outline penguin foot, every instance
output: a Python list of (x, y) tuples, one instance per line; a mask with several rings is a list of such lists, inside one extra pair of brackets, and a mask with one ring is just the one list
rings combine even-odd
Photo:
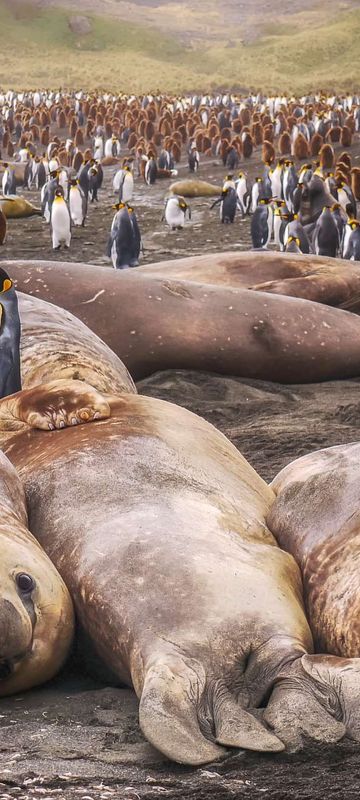
[(21, 422), (35, 428), (48, 431), (72, 426), (96, 420), (108, 418), (110, 414), (110, 407), (104, 395), (82, 381), (63, 379), (39, 385), (31, 389), (22, 391), (0, 401), (0, 430), (17, 430), (22, 428)]

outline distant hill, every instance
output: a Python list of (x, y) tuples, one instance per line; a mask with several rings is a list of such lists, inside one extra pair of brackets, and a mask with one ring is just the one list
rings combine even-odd
[(124, 92), (207, 90), (226, 88), (237, 90), (260, 89), (266, 92), (281, 91), (300, 93), (316, 88), (339, 92), (360, 88), (358, 47), (360, 28), (360, 0), (349, 0), (343, 3), (327, 0), (326, 5), (310, 0), (232, 0), (222, 3), (217, 0), (199, 0), (196, 4), (187, 0), (77, 0), (75, 5), (74, 0), (0, 0), (0, 83), (4, 87), (26, 88), (55, 86), (101, 88)]

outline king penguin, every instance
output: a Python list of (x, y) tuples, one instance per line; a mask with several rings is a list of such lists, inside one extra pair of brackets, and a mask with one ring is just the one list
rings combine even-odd
[(13, 167), (7, 163), (4, 164), (5, 169), (2, 180), (2, 191), (4, 196), (15, 195), (16, 193), (16, 181), (15, 172)]
[(124, 203), (119, 203), (114, 206), (116, 213), (113, 219), (106, 252), (107, 256), (112, 259), (114, 269), (123, 269), (137, 266), (140, 249), (140, 233), (137, 224), (136, 217), (132, 219), (134, 213), (132, 207), (130, 210)]
[(238, 179), (235, 181), (235, 185), (238, 199), (238, 203), (243, 217), (249, 212), (250, 197), (250, 193), (247, 184), (247, 179), (245, 173), (241, 171), (238, 175)]
[(56, 250), (60, 249), (62, 243), (68, 248), (70, 247), (71, 237), (71, 221), (69, 209), (63, 195), (63, 191), (61, 187), (58, 187), (55, 192), (54, 200), (51, 209), (51, 230), (53, 249)]
[(87, 199), (79, 184), (79, 180), (75, 178), (70, 180), (69, 199), (69, 206), (71, 219), (74, 225), (84, 227), (87, 213)]
[(222, 192), (219, 198), (214, 201), (210, 208), (213, 209), (218, 204), (220, 204), (220, 221), (225, 224), (233, 223), (235, 218), (236, 210), (239, 205), (236, 190), (231, 186), (227, 186)]
[(191, 213), (188, 205), (183, 197), (175, 195), (172, 195), (165, 200), (165, 206), (162, 218), (169, 226), (171, 230), (182, 229), (184, 228), (187, 210), (189, 215), (189, 219), (191, 219)]
[(343, 247), (343, 259), (352, 260), (360, 261), (360, 222), (355, 219), (349, 219), (346, 225), (345, 229)]
[(254, 249), (266, 249), (271, 238), (273, 226), (273, 210), (268, 198), (259, 199), (259, 204), (256, 208), (251, 219), (251, 234), (253, 246)]
[(20, 335), (21, 331), (17, 297), (13, 284), (6, 272), (0, 268), (0, 398), (13, 394), (21, 390), (20, 359)]
[(323, 210), (316, 223), (313, 236), (313, 246), (315, 254), (332, 257), (336, 257), (339, 246), (340, 245), (338, 228), (330, 207), (324, 207)]

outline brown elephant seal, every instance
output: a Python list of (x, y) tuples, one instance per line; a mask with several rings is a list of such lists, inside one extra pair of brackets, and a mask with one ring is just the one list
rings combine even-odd
[(268, 524), (281, 546), (294, 556), (302, 571), (307, 609), (317, 649), (329, 653), (350, 657), (360, 657), (360, 585), (359, 562), (360, 532), (360, 483), (359, 478), (360, 444), (354, 443), (321, 450), (295, 460), (281, 471), (272, 483), (277, 498), (268, 516)]
[(221, 193), (221, 187), (216, 186), (204, 181), (196, 179), (186, 179), (177, 181), (170, 185), (169, 190), (170, 193), (180, 195), (189, 198), (204, 197), (219, 196)]
[(2, 263), (18, 289), (55, 302), (75, 314), (119, 356), (136, 380), (159, 370), (172, 369), (198, 369), (243, 377), (249, 377), (285, 383), (303, 383), (357, 376), (360, 372), (360, 319), (354, 314), (301, 299), (242, 289), (205, 285), (183, 281), (148, 278), (134, 270), (115, 271), (89, 265), (46, 262), (9, 261)]
[(241, 251), (209, 254), (205, 256), (197, 256), (140, 266), (137, 271), (149, 277), (158, 277), (193, 281), (215, 285), (248, 288), (253, 290), (301, 298), (358, 312), (360, 311), (360, 271), (354, 262), (319, 256), (270, 251)]
[(31, 202), (20, 196), (0, 196), (0, 209), (4, 214), (7, 219), (12, 219), (27, 218), (35, 215), (39, 216), (43, 215), (41, 209), (33, 206)]
[[(117, 357), (90, 331), (77, 319), (67, 312), (38, 299), (19, 295), (19, 309), (22, 326), (21, 353), (22, 386), (27, 388), (0, 401), (0, 438), (3, 446), (9, 439), (13, 445), (20, 432), (26, 439), (31, 427), (51, 431), (110, 416), (110, 408), (101, 390), (123, 393), (136, 391), (131, 378)], [(73, 621), (71, 601), (62, 580), (29, 531), (23, 490), (16, 472), (1, 453), (0, 458), (0, 506), (2, 513), (0, 528), (1, 555), (0, 568), (0, 695), (21, 691), (51, 678), (61, 668), (71, 644)], [(88, 378), (100, 391), (85, 382)]]
[[(264, 521), (275, 495), (223, 435), (199, 417), (164, 401), (129, 394), (110, 399), (111, 418), (55, 433), (32, 430), (5, 443), (5, 451), (19, 473), (26, 492), (31, 527), (70, 590), (81, 625), (101, 657), (122, 682), (133, 686), (140, 700), (139, 718), (142, 731), (152, 744), (171, 759), (188, 764), (204, 764), (222, 755), (224, 745), (272, 752), (300, 745), (302, 731), (320, 741), (337, 741), (346, 734), (360, 740), (360, 717), (357, 692), (360, 679), (360, 661), (311, 657), (312, 639), (303, 609), (300, 573), (292, 557), (278, 548)], [(267, 711), (276, 735), (251, 711), (265, 704), (274, 686)], [(306, 708), (306, 729), (301, 717)]]
[(0, 696), (22, 691), (49, 679), (58, 672), (66, 658), (72, 641), (74, 623), (71, 599), (58, 572), (28, 529), (26, 505), (23, 487), (16, 471), (4, 454), (0, 452), (0, 506), (1, 512), (0, 535), (1, 556), (0, 575)]
[[(1, 511), (0, 534), (1, 552), (0, 575), (0, 696), (21, 691), (48, 680), (58, 672), (68, 655), (73, 635), (74, 622), (72, 605), (68, 591), (58, 572), (28, 529), (28, 522), (24, 490), (17, 473), (4, 454), (0, 451), (0, 507)], [(110, 408), (104, 396), (83, 382), (58, 380), (0, 399), (0, 438), (3, 446), (9, 439), (14, 446), (19, 432), (26, 438), (32, 428), (54, 430), (110, 416)]]

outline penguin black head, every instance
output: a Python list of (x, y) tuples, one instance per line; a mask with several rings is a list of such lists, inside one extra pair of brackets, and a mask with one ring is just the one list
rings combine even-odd
[(57, 198), (61, 197), (62, 199), (64, 196), (64, 195), (62, 187), (59, 186), (56, 190), (55, 193), (55, 197)]
[(112, 208), (118, 211), (126, 207), (126, 204), (121, 202), (118, 203), (113, 205)]
[(233, 176), (232, 174), (228, 174), (228, 176), (227, 174), (225, 180), (233, 180)]
[(53, 179), (57, 178), (59, 173), (58, 170), (55, 170), (49, 173), (51, 178)]

